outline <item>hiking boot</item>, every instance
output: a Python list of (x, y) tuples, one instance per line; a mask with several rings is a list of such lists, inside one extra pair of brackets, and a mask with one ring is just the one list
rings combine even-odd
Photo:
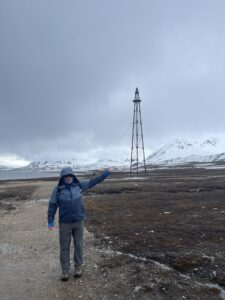
[(63, 272), (61, 276), (61, 281), (68, 281), (69, 277), (69, 274), (64, 272)]
[(83, 270), (82, 266), (76, 266), (75, 269), (74, 277), (81, 277), (82, 275)]

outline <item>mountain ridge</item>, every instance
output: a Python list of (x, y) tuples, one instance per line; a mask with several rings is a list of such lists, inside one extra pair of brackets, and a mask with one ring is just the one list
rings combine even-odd
[[(193, 163), (225, 163), (225, 139), (212, 137), (201, 141), (181, 138), (180, 139), (176, 139), (160, 147), (146, 158), (146, 165), (150, 167), (153, 165), (167, 166), (178, 165)], [(19, 169), (26, 170), (39, 170), (50, 171), (59, 170), (66, 166), (71, 166), (75, 170), (80, 171), (101, 169), (105, 168), (122, 169), (128, 170), (130, 166), (130, 161), (129, 157), (121, 159), (118, 154), (118, 158), (109, 158), (83, 160), (74, 158), (63, 160), (57, 160), (53, 161), (49, 160), (32, 162), (28, 165)], [(0, 166), (0, 169), (10, 169), (8, 166)], [(114, 157), (115, 157), (115, 153), (113, 153)]]
[(176, 139), (172, 142), (168, 143), (161, 147), (146, 158), (146, 163), (157, 164), (175, 164), (177, 163), (182, 164), (193, 162), (211, 162), (225, 161), (225, 141), (218, 139), (214, 138), (210, 138), (203, 141), (195, 141), (197, 140), (192, 141), (185, 139)]

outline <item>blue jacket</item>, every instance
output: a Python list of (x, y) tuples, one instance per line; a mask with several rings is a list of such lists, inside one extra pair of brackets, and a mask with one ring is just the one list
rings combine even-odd
[[(54, 226), (54, 219), (58, 206), (59, 208), (59, 223), (71, 223), (83, 220), (85, 216), (85, 210), (82, 198), (81, 192), (86, 190), (94, 186), (102, 181), (110, 174), (107, 170), (101, 175), (94, 178), (90, 180), (83, 180), (79, 181), (73, 173), (72, 168), (68, 167), (63, 168), (60, 174), (60, 179), (58, 185), (54, 188), (49, 202), (48, 211), (48, 226), (50, 227)], [(72, 184), (68, 185), (64, 184), (64, 176), (69, 174), (73, 174), (73, 180)]]

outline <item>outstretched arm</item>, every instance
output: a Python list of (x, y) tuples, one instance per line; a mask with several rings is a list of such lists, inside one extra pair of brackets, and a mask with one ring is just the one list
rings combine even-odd
[(56, 186), (53, 191), (49, 202), (48, 209), (48, 228), (51, 229), (54, 227), (54, 222), (55, 214), (57, 210), (58, 205), (57, 196), (58, 191), (57, 186)]
[(92, 187), (101, 182), (110, 175), (109, 171), (107, 170), (102, 174), (101, 175), (89, 180), (82, 180), (80, 181), (80, 185), (82, 190), (86, 190)]

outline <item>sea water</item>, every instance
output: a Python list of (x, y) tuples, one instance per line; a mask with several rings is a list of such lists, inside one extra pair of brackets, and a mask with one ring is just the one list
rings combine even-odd
[(0, 170), (0, 180), (9, 180), (26, 179), (45, 178), (54, 177), (58, 177), (60, 172), (61, 171), (47, 171), (29, 170)]

